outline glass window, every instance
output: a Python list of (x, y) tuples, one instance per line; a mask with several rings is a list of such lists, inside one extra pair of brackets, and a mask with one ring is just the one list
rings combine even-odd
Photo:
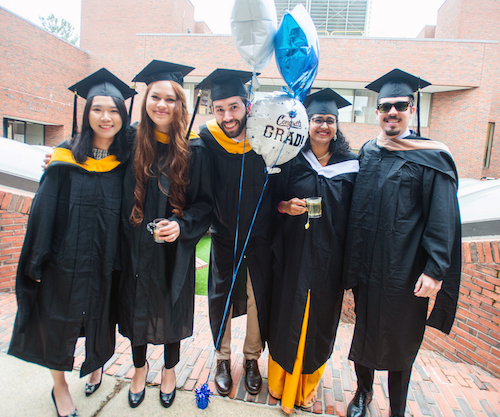
[(378, 94), (370, 91), (364, 90), (356, 90), (354, 99), (353, 108), (353, 117), (352, 121), (355, 123), (370, 124), (377, 124), (377, 120), (375, 114), (375, 110), (377, 98)]
[[(351, 123), (353, 118), (353, 105), (339, 109), (339, 122), (347, 123)], [(345, 99), (351, 103), (354, 103), (354, 90), (344, 89), (335, 89), (334, 91), (341, 95)]]
[(25, 143), (33, 145), (44, 145), (44, 126), (39, 124), (27, 123), (26, 126), (26, 138)]
[(21, 142), (33, 145), (45, 145), (45, 130), (44, 125), (22, 121), (8, 119), (4, 119), (4, 124), (6, 132), (7, 138), (15, 140)]

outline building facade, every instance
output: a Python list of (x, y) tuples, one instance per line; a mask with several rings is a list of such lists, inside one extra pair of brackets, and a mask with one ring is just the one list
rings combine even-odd
[[(342, 110), (339, 119), (341, 129), (355, 150), (379, 131), (374, 114), (376, 94), (364, 89), (365, 85), (395, 67), (419, 76), (433, 84), (422, 93), (422, 135), (444, 142), (452, 150), (461, 178), (500, 177), (500, 146), (498, 142), (500, 111), (500, 98), (497, 92), (500, 85), (500, 29), (494, 17), (500, 15), (500, 3), (496, 0), (484, 0), (479, 6), (474, 0), (447, 0), (440, 9), (436, 27), (425, 27), (416, 39), (372, 38), (361, 36), (322, 36), (320, 28), (320, 59), (318, 75), (313, 85), (313, 90), (330, 86), (354, 104)], [(4, 136), (30, 143), (54, 145), (69, 137), (72, 117), (73, 95), (66, 87), (104, 66), (124, 80), (131, 80), (152, 58), (189, 65), (196, 68), (185, 80), (184, 86), (191, 109), (195, 95), (194, 86), (216, 68), (249, 69), (235, 48), (230, 35), (213, 35), (205, 23), (194, 21), (194, 8), (189, 0), (150, 0), (147, 7), (138, 7), (137, 0), (122, 0), (119, 5), (111, 0), (82, 0), (81, 48), (72, 45), (0, 7), (2, 41), (0, 48), (4, 70), (0, 85), (0, 112)], [(261, 86), (254, 90), (256, 98), (285, 85), (274, 61), (259, 76)], [(195, 128), (211, 117), (206, 97), (195, 120)], [(139, 84), (132, 119), (137, 121), (144, 85)], [(283, 2), (276, 0), (277, 11)], [(81, 102), (79, 112), (80, 118), (83, 107)]]
[(278, 22), (280, 22), (284, 14), (288, 10), (292, 10), (298, 4), (303, 4), (313, 21), (320, 36), (334, 36), (338, 35), (361, 36), (366, 34), (369, 12), (370, 0), (275, 0)]

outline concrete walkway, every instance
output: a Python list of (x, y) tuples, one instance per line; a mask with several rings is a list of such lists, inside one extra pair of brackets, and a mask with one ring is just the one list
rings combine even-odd
[[(83, 392), (86, 378), (80, 380), (76, 371), (68, 375), (72, 394), (81, 416), (158, 416), (162, 415), (183, 416), (278, 416), (285, 417), (277, 401), (268, 395), (267, 388), (267, 349), (258, 362), (264, 377), (264, 387), (258, 396), (249, 395), (244, 388), (242, 366), (243, 362), (242, 349), (245, 325), (245, 316), (233, 320), (232, 368), (234, 387), (228, 399), (216, 395), (206, 410), (197, 409), (194, 398), (194, 389), (205, 382), (209, 375), (209, 385), (213, 391), (214, 362), (213, 347), (208, 319), (207, 297), (197, 296), (193, 336), (183, 341), (181, 345), (181, 360), (176, 369), (178, 388), (174, 405), (166, 411), (159, 403), (160, 370), (163, 365), (163, 347), (150, 345), (148, 349), (150, 368), (146, 398), (138, 409), (129, 408), (127, 400), (128, 387), (133, 371), (129, 341), (118, 334), (115, 354), (105, 366), (105, 374), (101, 388), (92, 397), (85, 397)], [(430, 351), (421, 350), (414, 366), (405, 416), (484, 417), (500, 416), (500, 379), (495, 377), (475, 366), (452, 362)], [(48, 370), (6, 355), (9, 343), (16, 310), (15, 294), (0, 293), (0, 391), (1, 395), (0, 416), (56, 416), (50, 394), (53, 384)], [(294, 415), (334, 415), (345, 416), (346, 406), (352, 398), (356, 386), (353, 366), (347, 359), (352, 333), (352, 326), (341, 322), (332, 356), (328, 362), (318, 393), (318, 399), (310, 410), (295, 409)], [(369, 408), (371, 417), (388, 417), (387, 372), (376, 372), (374, 389), (375, 397)], [(79, 369), (84, 357), (83, 340), (78, 341), (75, 357), (75, 369)]]

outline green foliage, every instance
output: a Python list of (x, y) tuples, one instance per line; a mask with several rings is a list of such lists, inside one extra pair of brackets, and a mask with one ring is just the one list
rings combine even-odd
[(39, 17), (41, 24), (44, 29), (69, 42), (75, 45), (78, 40), (78, 35), (73, 35), (74, 29), (70, 22), (64, 19), (60, 20), (53, 15), (55, 14), (51, 14), (47, 17)]
[[(207, 295), (208, 289), (208, 267), (196, 271), (196, 282), (195, 293), (198, 295)], [(196, 256), (202, 260), (208, 263), (210, 258), (210, 247), (211, 241), (209, 236), (204, 236), (196, 246)]]

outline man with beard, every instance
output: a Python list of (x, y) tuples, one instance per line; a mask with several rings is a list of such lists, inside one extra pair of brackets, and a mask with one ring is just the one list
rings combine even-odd
[(265, 182), (265, 164), (262, 157), (253, 151), (246, 138), (246, 120), (250, 109), (247, 103), (247, 91), (244, 85), (252, 76), (251, 72), (217, 69), (195, 88), (210, 89), (213, 112), (216, 118), (200, 126), (200, 136), (211, 152), (213, 158), (214, 216), (210, 230), (212, 243), (208, 282), (210, 323), (217, 354), (217, 368), (215, 376), (215, 384), (219, 393), (224, 396), (229, 394), (232, 388), (231, 367), (231, 318), (247, 313), (246, 337), (243, 348), (246, 390), (252, 394), (256, 394), (261, 390), (262, 380), (257, 361), (266, 338), (268, 310), (272, 272), (272, 258), (271, 245), (273, 213), (270, 188), (273, 179), (270, 180), (254, 222), (241, 265), (238, 269), (234, 287), (228, 301), (234, 270), (241, 255)]
[[(388, 387), (391, 416), (404, 416), (412, 365), (422, 342), (426, 324), (447, 333), (451, 331), (456, 311), (460, 280), (461, 235), (457, 196), (457, 173), (453, 159), (446, 145), (416, 135), (407, 128), (415, 110), (412, 93), (431, 84), (400, 70), (395, 69), (367, 86), (371, 90), (379, 92), (376, 113), (381, 129), (377, 138), (364, 144), (359, 153), (360, 170), (355, 185), (350, 211), (344, 268), (344, 287), (353, 289), (355, 299), (356, 321), (349, 359), (354, 361), (358, 384), (357, 391), (347, 410), (348, 417), (361, 417), (366, 415), (367, 406), (372, 399), (374, 370), (388, 370)], [(427, 318), (429, 297), (437, 295), (431, 315)]]

